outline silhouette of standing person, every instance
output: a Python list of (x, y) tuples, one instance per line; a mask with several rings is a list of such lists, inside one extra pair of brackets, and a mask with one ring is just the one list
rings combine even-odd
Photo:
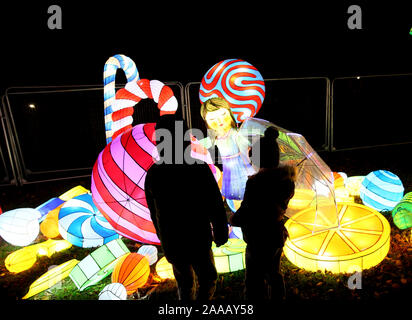
[[(280, 133), (272, 127), (265, 130), (264, 136), (259, 140), (260, 156), (260, 168), (257, 173), (249, 177), (246, 183), (244, 198), (239, 209), (230, 218), (232, 225), (241, 227), (244, 241), (247, 243), (246, 254), (245, 293), (246, 299), (253, 300), (271, 299), (280, 302), (285, 296), (284, 278), (280, 272), (280, 259), (284, 243), (287, 237), (287, 232), (282, 222), (283, 217), (288, 205), (289, 200), (293, 197), (295, 186), (294, 182), (296, 174), (293, 167), (279, 166), (279, 149), (276, 139)], [(252, 151), (257, 152), (253, 149), (257, 146), (252, 146)]]
[[(228, 221), (222, 198), (218, 186), (212, 173), (207, 164), (190, 157), (190, 141), (180, 141), (184, 138), (177, 136), (175, 128), (179, 124), (174, 115), (163, 115), (156, 124), (156, 136), (159, 161), (155, 162), (148, 171), (145, 182), (145, 191), (148, 208), (166, 258), (172, 265), (178, 289), (178, 300), (208, 300), (212, 299), (216, 286), (217, 273), (211, 248), (213, 240), (217, 246), (225, 244), (228, 239)], [(171, 134), (171, 139), (166, 139), (165, 131)], [(196, 297), (196, 277), (199, 287)], [(183, 120), (183, 133), (187, 129)], [(159, 141), (163, 135), (165, 137), (163, 141)], [(163, 151), (160, 145), (166, 146)]]

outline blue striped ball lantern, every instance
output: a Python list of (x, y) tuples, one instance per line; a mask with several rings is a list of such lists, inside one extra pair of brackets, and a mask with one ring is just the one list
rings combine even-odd
[(378, 170), (370, 173), (363, 179), (360, 189), (360, 197), (364, 205), (372, 208), (380, 212), (389, 212), (394, 208), (403, 197), (404, 189), (403, 185), (399, 177), (391, 172), (386, 170)]
[(107, 220), (99, 211), (93, 202), (91, 194), (87, 193), (75, 197), (67, 201), (60, 210), (58, 218), (59, 232), (64, 239), (76, 246), (85, 248), (98, 247), (120, 237)]

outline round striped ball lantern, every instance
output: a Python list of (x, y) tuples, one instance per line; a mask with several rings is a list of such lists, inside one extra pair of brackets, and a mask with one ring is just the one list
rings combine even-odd
[(41, 215), (39, 211), (31, 208), (20, 208), (4, 212), (0, 217), (0, 236), (7, 242), (15, 246), (27, 246), (35, 240), (39, 234), (40, 230), (39, 223), (39, 219)]
[(132, 294), (139, 288), (145, 285), (148, 279), (150, 273), (150, 269), (149, 262), (146, 257), (138, 253), (128, 253), (118, 259), (114, 268), (111, 279), (113, 283), (119, 283), (123, 284), (126, 289), (128, 295)]
[(99, 211), (93, 202), (91, 194), (87, 193), (75, 197), (67, 201), (60, 210), (58, 217), (59, 231), (63, 238), (70, 242), (75, 246), (87, 248), (101, 246), (115, 239), (119, 238), (119, 234), (117, 233), (106, 219)]
[(406, 193), (402, 200), (398, 203), (392, 211), (392, 216), (394, 224), (400, 229), (403, 230), (412, 227), (412, 192)]
[(209, 69), (204, 76), (201, 82), (199, 93), (199, 98), (202, 103), (211, 98), (216, 97), (221, 97), (228, 101), (234, 116), (237, 123), (241, 123), (249, 117), (253, 117), (258, 112), (261, 107), (265, 97), (265, 86), (263, 77), (260, 73), (254, 66), (247, 62), (239, 59), (228, 59), (219, 62)]
[(149, 263), (149, 265), (152, 265), (157, 262), (158, 258), (158, 251), (156, 247), (152, 245), (144, 245), (140, 247), (137, 252), (138, 253), (144, 256), (148, 259)]
[(127, 293), (126, 289), (123, 284), (119, 283), (110, 283), (102, 289), (102, 290), (99, 294), (99, 300), (126, 300), (127, 298)]
[(404, 189), (403, 185), (399, 177), (391, 172), (386, 170), (378, 170), (370, 173), (363, 179), (360, 189), (360, 197), (364, 205), (372, 208), (380, 212), (384, 212), (391, 211), (403, 197)]

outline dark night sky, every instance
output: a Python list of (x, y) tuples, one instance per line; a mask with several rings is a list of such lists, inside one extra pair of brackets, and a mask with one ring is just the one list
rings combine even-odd
[[(1, 47), (2, 65), (0, 88), (2, 92), (11, 86), (102, 84), (103, 66), (109, 56), (120, 53), (130, 56), (137, 64), (141, 78), (158, 79), (164, 81), (179, 81), (184, 84), (191, 81), (200, 81), (204, 73), (218, 61), (228, 58), (241, 58), (255, 65), (265, 78), (297, 76), (345, 76), (361, 74), (398, 73), (412, 72), (410, 60), (412, 49), (412, 38), (409, 34), (412, 20), (407, 18), (407, 9), (397, 4), (383, 5), (361, 5), (363, 30), (348, 30), (347, 25), (349, 2), (337, 5), (313, 4), (302, 5), (296, 2), (268, 7), (257, 1), (250, 2), (248, 6), (239, 4), (235, 7), (221, 3), (204, 2), (204, 8), (197, 3), (182, 5), (165, 4), (153, 1), (143, 6), (139, 0), (133, 5), (112, 1), (113, 8), (103, 3), (95, 5), (78, 2), (45, 1), (42, 3), (2, 5), (2, 16), (7, 18), (1, 20), (2, 43)], [(49, 30), (47, 26), (47, 7), (52, 4), (60, 4), (63, 14), (63, 30)]]

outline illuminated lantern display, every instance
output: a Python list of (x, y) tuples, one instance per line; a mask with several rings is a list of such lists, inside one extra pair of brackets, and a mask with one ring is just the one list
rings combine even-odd
[(229, 238), (234, 238), (243, 239), (243, 234), (241, 228), (239, 227), (232, 226), (231, 228), (230, 226)]
[(91, 194), (87, 193), (75, 197), (67, 201), (62, 207), (59, 212), (58, 218), (59, 230), (62, 237), (77, 246), (87, 248), (100, 246), (115, 239), (119, 238), (119, 235), (113, 228), (102, 214), (98, 210), (96, 206), (94, 205)]
[(240, 208), (242, 200), (236, 200), (230, 199), (226, 199), (226, 202), (228, 206), (231, 210), (233, 212), (235, 212)]
[[(212, 248), (216, 269), (218, 273), (234, 272), (245, 268), (245, 257), (246, 243), (242, 239), (234, 238), (229, 238), (227, 243), (217, 248), (214, 242), (212, 244)], [(162, 257), (156, 264), (156, 272), (158, 276), (162, 279), (174, 279), (173, 266), (167, 261), (166, 257)]]
[(403, 196), (404, 188), (402, 183), (398, 176), (386, 170), (378, 170), (370, 173), (363, 179), (360, 190), (360, 197), (365, 205), (370, 207), (378, 211), (391, 211), (402, 198)]
[[(386, 218), (373, 209), (363, 205), (352, 203), (338, 203), (339, 219), (339, 226), (312, 233), (312, 226), (313, 216), (319, 214), (322, 209), (317, 211), (313, 208), (304, 209), (296, 215), (293, 220), (289, 219), (285, 224), (289, 235), (284, 247), (284, 254), (292, 263), (299, 267), (310, 271), (325, 270), (335, 273), (351, 273), (372, 267), (380, 263), (385, 257), (388, 252), (390, 244), (390, 226)], [(328, 227), (329, 223), (322, 214), (323, 225)], [(322, 219), (317, 222), (322, 223)]]
[(148, 260), (145, 256), (138, 253), (128, 253), (118, 259), (114, 268), (111, 279), (113, 283), (119, 283), (123, 284), (126, 289), (128, 295), (134, 293), (138, 288), (143, 287), (146, 283), (148, 279), (150, 273), (150, 269)]
[(167, 261), (166, 257), (162, 257), (157, 263), (155, 268), (156, 272), (157, 275), (162, 279), (175, 279), (173, 270), (173, 266)]
[(64, 193), (58, 197), (58, 198), (62, 200), (67, 201), (77, 196), (91, 192), (88, 190), (80, 185), (75, 187), (74, 187)]
[(99, 294), (99, 300), (126, 300), (127, 298), (127, 292), (125, 287), (120, 283), (110, 283), (102, 289), (102, 290)]
[(72, 245), (71, 243), (65, 240), (54, 240), (48, 239), (47, 241), (40, 243), (28, 246), (13, 252), (6, 257), (5, 262), (5, 266), (10, 272), (17, 273), (24, 271), (32, 267), (36, 261), (38, 256), (42, 256), (46, 255), (49, 257), (53, 255), (54, 253), (62, 251), (71, 247)]
[(0, 235), (4, 240), (13, 245), (18, 246), (26, 246), (33, 242), (37, 237), (39, 233), (39, 224), (40, 212), (34, 209), (30, 208), (20, 208), (4, 212), (0, 217)]
[(54, 238), (60, 236), (58, 221), (58, 214), (61, 208), (65, 202), (79, 195), (88, 193), (90, 191), (85, 188), (79, 185), (69, 190), (61, 195), (57, 198), (53, 198), (36, 208), (38, 210), (41, 212), (42, 216), (39, 221), (41, 222), (40, 226), (40, 230), (42, 234), (48, 238)]
[(394, 224), (400, 229), (403, 230), (412, 227), (412, 192), (406, 193), (402, 200), (398, 203), (392, 211), (392, 216)]
[(30, 287), (28, 293), (21, 299), (27, 299), (41, 292), (50, 288), (59, 282), (67, 277), (73, 268), (77, 265), (79, 261), (75, 259), (72, 259), (58, 266), (54, 267), (50, 269), (44, 274), (32, 283)]
[(366, 176), (352, 176), (347, 178), (345, 187), (348, 191), (350, 196), (360, 196), (360, 190), (362, 183), (362, 182), (365, 177)]
[(80, 291), (82, 291), (88, 287), (95, 284), (109, 275), (110, 275), (114, 268), (118, 258), (130, 252), (121, 239), (115, 239), (98, 248), (92, 252), (82, 260), (73, 269), (69, 275), (72, 280)]
[[(290, 166), (296, 168), (295, 195), (290, 201), (285, 215), (291, 219), (303, 209), (312, 208), (322, 208), (322, 213), (312, 216), (311, 229), (314, 232), (338, 226), (338, 213), (336, 205), (333, 182), (333, 175), (331, 170), (301, 134), (294, 133), (274, 125), (264, 120), (258, 119), (247, 119), (239, 130), (249, 132), (256, 128), (260, 125), (266, 127), (273, 126), (280, 132), (277, 141), (280, 153), (280, 164)], [(252, 135), (252, 139), (257, 138)], [(327, 225), (324, 224), (327, 220)]]
[(40, 230), (43, 235), (50, 239), (58, 237), (60, 234), (59, 228), (58, 221), (59, 212), (61, 208), (61, 206), (60, 206), (55, 209), (49, 212), (45, 218), (41, 223), (40, 226)]
[(156, 247), (152, 245), (144, 245), (140, 247), (137, 252), (138, 253), (144, 256), (148, 259), (149, 263), (149, 265), (152, 265), (157, 262), (158, 258), (158, 251)]
[(132, 122), (131, 116), (133, 112), (122, 115), (121, 119), (114, 113), (120, 109), (115, 107), (116, 97), (116, 91), (115, 87), (116, 73), (119, 68), (123, 70), (125, 74), (128, 83), (139, 80), (139, 72), (133, 60), (126, 56), (121, 54), (117, 54), (109, 58), (106, 62), (104, 66), (103, 83), (104, 81), (104, 107), (105, 125), (107, 144), (112, 140), (113, 133), (118, 129), (123, 127), (120, 125), (114, 125), (115, 122), (122, 119), (127, 118), (128, 122)]
[(257, 69), (252, 65), (245, 61), (237, 59), (227, 59), (216, 64), (208, 70), (202, 79), (199, 92), (199, 96), (201, 103), (213, 97), (221, 97), (229, 102), (237, 124), (249, 117), (253, 117), (259, 110), (265, 98), (265, 86), (263, 77)]
[(349, 195), (351, 194), (349, 192), (345, 187), (339, 187), (335, 189), (335, 193), (336, 201), (339, 202), (354, 202), (354, 197)]
[(346, 186), (345, 185), (345, 176), (341, 175), (344, 173), (336, 172), (332, 172), (333, 174), (334, 181), (334, 185), (335, 189)]
[(4, 263), (6, 267), (9, 272), (18, 273), (26, 270), (32, 267), (37, 260), (37, 250), (28, 246), (13, 252), (6, 257)]
[(94, 202), (100, 211), (119, 234), (135, 241), (152, 244), (160, 244), (157, 234), (151, 219), (144, 192), (144, 184), (147, 171), (153, 163), (152, 154), (157, 151), (155, 141), (151, 140), (154, 134), (155, 124), (140, 124), (114, 139), (100, 154), (93, 168), (91, 189)]
[(224, 273), (237, 271), (245, 269), (245, 257), (246, 243), (241, 239), (229, 238), (227, 243), (217, 248), (213, 241), (212, 247), (215, 263), (216, 269), (218, 273)]
[[(157, 151), (154, 140), (154, 123), (136, 125), (132, 128), (134, 106), (142, 99), (150, 98), (156, 102), (161, 116), (165, 114), (173, 114), (177, 111), (178, 103), (171, 88), (156, 80), (138, 79), (138, 74), (133, 61), (128, 57), (121, 55), (117, 55), (110, 58), (106, 63), (104, 73), (104, 88), (105, 110), (106, 140), (108, 144), (100, 154), (93, 168), (91, 188), (93, 199), (99, 210), (119, 234), (136, 241), (151, 244), (160, 244), (151, 220), (144, 193), (144, 184), (147, 171), (154, 162), (153, 158), (157, 159)], [(115, 92), (115, 73), (120, 68), (125, 71), (128, 81), (125, 87)]]
[(41, 219), (40, 217), (39, 222), (42, 222), (46, 217), (49, 213), (59, 208), (63, 205), (65, 201), (59, 198), (53, 198), (49, 200), (36, 208), (41, 214)]
[(294, 195), (290, 200), (288, 206), (289, 210), (301, 210), (307, 208), (312, 203), (316, 196), (316, 192), (314, 190), (310, 189), (300, 189), (296, 188), (295, 191)]

